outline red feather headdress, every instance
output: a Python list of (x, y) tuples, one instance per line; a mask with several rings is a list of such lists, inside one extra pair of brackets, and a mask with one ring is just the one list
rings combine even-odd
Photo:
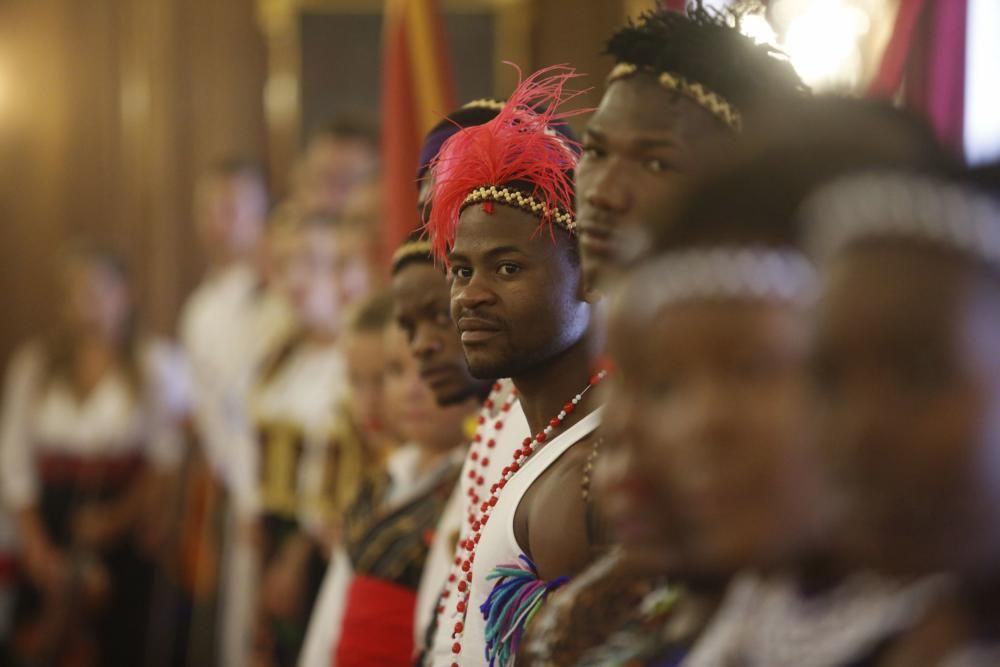
[(468, 206), (481, 203), (485, 206), (495, 203), (522, 209), (540, 218), (540, 228), (553, 233), (551, 225), (558, 224), (571, 233), (575, 229), (573, 171), (578, 159), (579, 145), (554, 131), (551, 127), (589, 109), (559, 110), (565, 103), (586, 92), (566, 90), (567, 81), (579, 76), (573, 68), (559, 65), (542, 69), (522, 81), (496, 117), (485, 124), (464, 129), (447, 140), (430, 167), (434, 177), (430, 199), (434, 203), (426, 229), (430, 236), (435, 256), (444, 259), (453, 244), (461, 212)]

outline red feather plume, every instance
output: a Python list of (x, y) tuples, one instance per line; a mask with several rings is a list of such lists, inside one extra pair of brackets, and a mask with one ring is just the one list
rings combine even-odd
[(431, 239), (435, 256), (443, 260), (453, 245), (464, 200), (474, 190), (482, 186), (501, 186), (513, 183), (530, 184), (532, 196), (546, 204), (549, 212), (542, 217), (540, 227), (552, 232), (552, 210), (561, 209), (571, 213), (574, 209), (574, 189), (571, 173), (578, 159), (579, 145), (554, 131), (550, 127), (578, 114), (587, 113), (590, 109), (562, 110), (563, 105), (587, 91), (566, 89), (567, 82), (579, 76), (572, 67), (557, 65), (540, 70), (521, 81), (496, 118), (482, 125), (465, 128), (448, 139), (431, 165), (434, 180), (430, 199), (433, 203), (426, 229)]

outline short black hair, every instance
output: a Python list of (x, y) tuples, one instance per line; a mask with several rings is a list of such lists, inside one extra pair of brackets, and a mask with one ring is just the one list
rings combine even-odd
[(761, 101), (775, 102), (780, 98), (796, 99), (808, 91), (783, 53), (772, 46), (757, 43), (739, 31), (740, 15), (730, 10), (722, 11), (706, 8), (701, 0), (694, 0), (683, 13), (663, 8), (646, 12), (614, 34), (607, 43), (605, 52), (619, 63), (628, 63), (654, 73), (669, 72), (699, 84), (723, 98), (743, 114), (758, 106)]
[(266, 182), (265, 169), (260, 161), (241, 155), (224, 155), (217, 158), (210, 163), (207, 171), (210, 175), (220, 177), (245, 177)]
[(330, 138), (335, 140), (358, 141), (366, 144), (375, 149), (379, 144), (379, 133), (376, 125), (359, 114), (340, 114), (324, 122), (310, 134), (310, 141), (317, 138)]
[(814, 97), (769, 127), (747, 138), (737, 155), (707, 174), (681, 198), (677, 208), (653, 225), (653, 252), (699, 244), (744, 243), (797, 247), (801, 244), (798, 211), (804, 199), (819, 185), (852, 171), (872, 169), (899, 169), (947, 176), (959, 173), (960, 165), (937, 140), (932, 130), (914, 113), (893, 107), (887, 102), (830, 95)]
[(433, 254), (429, 247), (424, 251), (422, 246), (417, 245), (427, 243), (428, 237), (421, 227), (411, 232), (397, 250), (392, 260), (391, 273), (394, 276), (407, 266), (417, 263), (434, 265), (435, 261)]

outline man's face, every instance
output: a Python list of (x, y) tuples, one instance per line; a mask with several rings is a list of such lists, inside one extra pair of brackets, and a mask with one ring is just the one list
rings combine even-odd
[(687, 181), (699, 162), (731, 133), (706, 110), (687, 98), (663, 88), (652, 75), (640, 74), (611, 83), (587, 127), (583, 139), (584, 153), (576, 170), (581, 253), (585, 276), (589, 285), (599, 285), (615, 274), (622, 259), (621, 239), (624, 230), (650, 224), (660, 218)]
[(460, 402), (473, 395), (484, 391), (489, 385), (488, 381), (479, 381), (472, 377), (466, 362), (461, 341), (450, 314), (450, 290), (442, 268), (426, 262), (413, 262), (400, 269), (393, 278), (392, 283), (396, 319), (405, 336), (410, 350), (416, 361), (421, 379), (428, 384), (439, 405), (448, 405)]
[(821, 412), (816, 428), (844, 502), (842, 535), (850, 554), (864, 564), (903, 574), (953, 568), (960, 571), (995, 564), (1000, 544), (1000, 382), (1000, 299), (994, 278), (957, 255), (941, 249), (893, 242), (873, 242), (850, 250), (832, 262), (827, 272), (819, 312), (814, 354), (815, 381)]
[(451, 283), (451, 315), (458, 328), (468, 365), (473, 376), (481, 379), (513, 377), (565, 351), (582, 338), (589, 324), (590, 306), (583, 298), (580, 269), (574, 256), (573, 239), (561, 229), (553, 230), (554, 238), (538, 228), (538, 219), (518, 209), (496, 204), (490, 214), (478, 205), (468, 207), (461, 215), (454, 246), (449, 256)]
[(267, 194), (262, 182), (255, 178), (241, 175), (225, 176), (213, 175), (198, 185), (198, 220), (200, 236), (211, 252), (226, 256), (241, 256), (254, 249), (262, 231), (267, 213)]
[(323, 215), (338, 216), (342, 214), (352, 192), (371, 177), (375, 169), (376, 155), (372, 147), (360, 139), (348, 139), (323, 136), (313, 140), (308, 147), (301, 166), (299, 199), (304, 212), (308, 215)]
[(788, 556), (805, 533), (818, 493), (810, 481), (817, 478), (805, 443), (808, 432), (804, 396), (806, 333), (806, 317), (796, 308), (768, 302), (706, 301), (668, 306), (651, 318), (645, 309), (627, 303), (615, 308), (610, 325), (609, 349), (619, 369), (603, 427), (609, 449), (601, 462), (598, 487), (608, 519), (629, 551), (677, 574), (726, 575), (743, 568), (772, 564)]
[(295, 308), (300, 319), (308, 326), (322, 331), (335, 332), (339, 329), (344, 309), (364, 296), (369, 286), (369, 281), (363, 235), (359, 230), (322, 224), (306, 224), (298, 231), (285, 268), (285, 275), (281, 281), (289, 291), (289, 299)]

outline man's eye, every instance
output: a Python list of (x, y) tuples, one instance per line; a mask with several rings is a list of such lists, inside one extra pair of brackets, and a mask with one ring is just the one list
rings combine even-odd
[(584, 157), (591, 158), (591, 159), (603, 157), (605, 154), (602, 148), (593, 145), (589, 145), (585, 144), (582, 149)]
[(510, 276), (514, 275), (522, 269), (518, 265), (511, 263), (505, 263), (498, 266), (498, 271), (501, 275)]
[(451, 273), (453, 278), (460, 279), (467, 279), (471, 277), (472, 271), (469, 267), (452, 267)]

